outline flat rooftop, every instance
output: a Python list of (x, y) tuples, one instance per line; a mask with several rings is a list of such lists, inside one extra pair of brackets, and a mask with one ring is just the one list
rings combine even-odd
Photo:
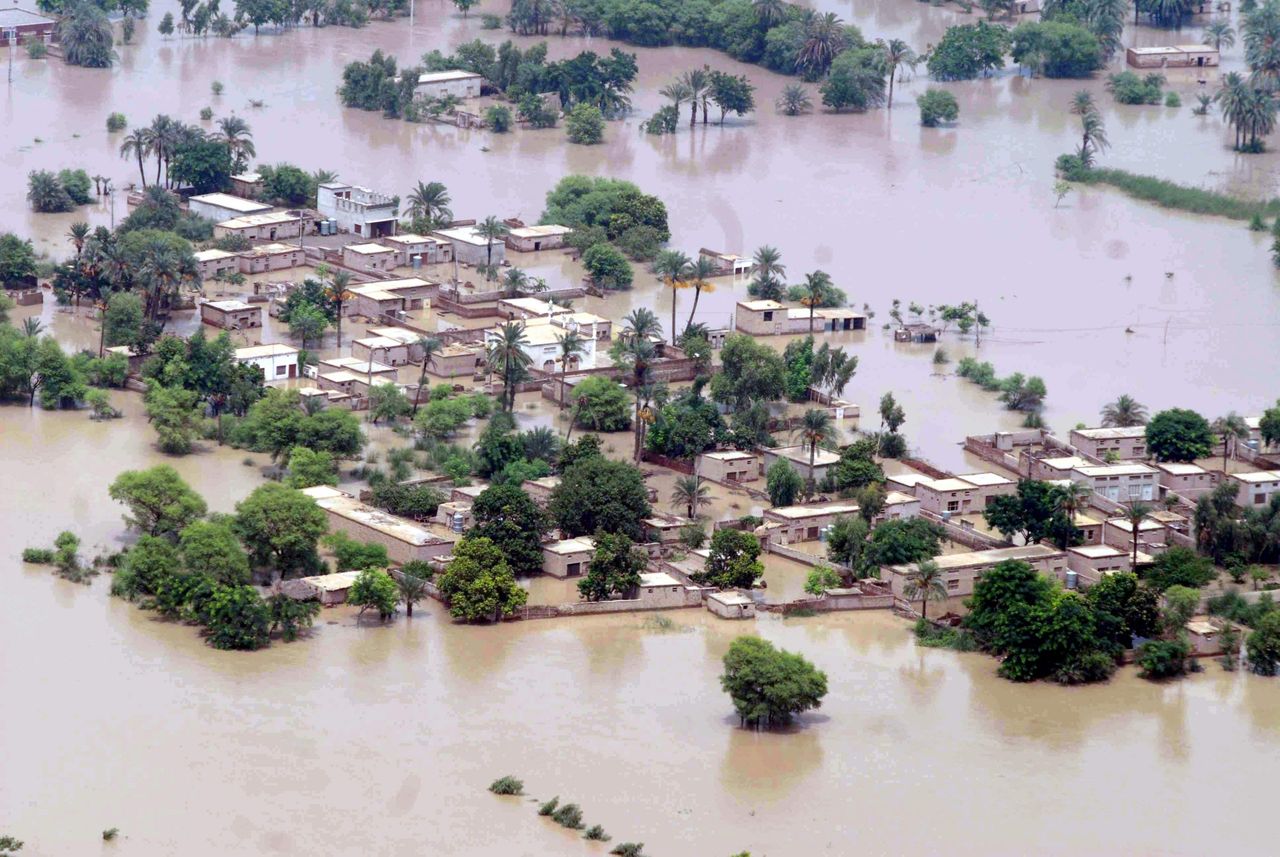
[(1067, 551), (1090, 559), (1097, 559), (1114, 558), (1129, 555), (1127, 551), (1123, 551), (1115, 547), (1103, 544), (1097, 545), (1088, 545), (1076, 546), (1067, 548)]
[(702, 453), (702, 457), (720, 461), (730, 461), (753, 460), (757, 457), (754, 454), (738, 450), (727, 450), (723, 451), (707, 452)]
[(765, 510), (764, 515), (777, 517), (789, 520), (795, 520), (832, 515), (855, 514), (860, 510), (858, 504), (833, 502), (825, 504), (813, 505), (799, 505), (769, 508)]
[(1251, 472), (1229, 474), (1233, 478), (1243, 483), (1256, 484), (1280, 480), (1280, 471), (1255, 471)]
[(296, 222), (301, 218), (284, 212), (266, 212), (259, 214), (251, 214), (234, 218), (217, 224), (217, 226), (226, 229), (237, 229), (277, 225), (288, 222)]
[(773, 300), (753, 300), (749, 301), (739, 301), (737, 305), (748, 310), (753, 311), (779, 310), (787, 308), (782, 304)]
[(554, 224), (547, 224), (513, 228), (509, 230), (509, 235), (516, 238), (527, 238), (552, 237), (566, 235), (574, 231), (570, 227)]
[(282, 343), (270, 343), (236, 348), (234, 354), (235, 360), (247, 360), (278, 356), (296, 356), (301, 352), (298, 348)]
[(543, 550), (559, 555), (569, 555), (586, 552), (593, 552), (595, 548), (594, 540), (589, 537), (578, 537), (549, 543), (542, 546)]
[(380, 239), (380, 241), (400, 245), (425, 244), (439, 244), (444, 243), (440, 239), (429, 236), (424, 236), (412, 233), (406, 233), (397, 235), (387, 236)]
[(940, 492), (963, 491), (973, 490), (977, 486), (960, 478), (948, 478), (946, 479), (925, 481), (920, 483), (920, 487)]
[[(809, 464), (809, 451), (799, 445), (764, 449), (765, 453), (786, 458), (791, 461), (802, 464), (807, 468)], [(814, 459), (814, 467), (820, 467), (833, 465), (840, 460), (840, 455), (829, 450), (817, 449)]]
[(344, 246), (343, 253), (348, 251), (363, 255), (373, 255), (385, 253), (392, 253), (396, 252), (393, 248), (387, 247), (381, 244), (369, 242), (369, 243), (352, 244)]
[(326, 511), (367, 527), (400, 542), (419, 547), (433, 544), (452, 543), (452, 539), (442, 537), (404, 519), (366, 505), (350, 495), (340, 494), (336, 496), (313, 497), (319, 506)]
[(273, 206), (225, 193), (211, 193), (191, 197), (190, 201), (201, 203), (222, 208), (242, 214), (250, 214), (269, 211)]
[(640, 574), (641, 586), (646, 587), (679, 586), (683, 588), (684, 584), (666, 572), (648, 572)]
[[(942, 569), (956, 569), (968, 567), (990, 565), (1008, 560), (1025, 560), (1032, 561), (1046, 559), (1061, 555), (1060, 551), (1044, 545), (1036, 545), (1019, 546), (981, 551), (939, 555), (932, 560)], [(899, 574), (909, 574), (915, 570), (915, 564), (889, 566), (890, 571)]]
[(1156, 472), (1153, 468), (1143, 464), (1117, 464), (1113, 465), (1098, 465), (1080, 466), (1073, 469), (1077, 472), (1091, 478), (1117, 476), (1129, 476), (1152, 475)]
[(1145, 438), (1146, 427), (1142, 425), (1125, 427), (1104, 427), (1080, 429), (1073, 429), (1070, 433), (1086, 438), (1096, 440), (1139, 438)]
[(1178, 476), (1189, 476), (1207, 474), (1208, 472), (1201, 466), (1191, 463), (1162, 462), (1153, 465), (1158, 469), (1171, 475)]
[(223, 312), (230, 312), (250, 310), (256, 310), (260, 311), (260, 307), (246, 303), (242, 301), (234, 299), (214, 301), (206, 301), (201, 305), (212, 307)]
[(214, 248), (194, 252), (193, 256), (197, 262), (205, 262), (233, 258), (239, 254)]
[(987, 472), (978, 472), (980, 473), (960, 474), (957, 478), (976, 486), (985, 487), (990, 487), (1014, 484), (1012, 480), (998, 474)]
[(257, 257), (276, 255), (298, 252), (303, 252), (299, 246), (280, 243), (269, 243), (256, 246), (245, 252), (239, 255)]
[(433, 234), (445, 238), (450, 241), (465, 243), (484, 247), (490, 244), (501, 244), (502, 242), (500, 238), (489, 239), (479, 234), (475, 225), (435, 230)]
[(418, 84), (420, 85), (462, 80), (479, 79), (483, 79), (480, 74), (463, 70), (446, 70), (444, 71), (423, 73), (419, 75)]

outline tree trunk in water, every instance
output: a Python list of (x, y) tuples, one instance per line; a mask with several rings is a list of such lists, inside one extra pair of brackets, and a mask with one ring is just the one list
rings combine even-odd
[(887, 103), (887, 108), (891, 110), (894, 90), (894, 82), (896, 75), (896, 66), (891, 68), (891, 72), (889, 78), (888, 98)]
[(143, 188), (145, 189), (147, 185), (145, 178), (145, 174), (142, 151), (137, 151), (137, 159)]
[(694, 300), (688, 320), (686, 325), (686, 329), (692, 325), (701, 293), (701, 289), (695, 288), (694, 294), (695, 294)]
[(671, 342), (673, 346), (676, 344), (676, 316), (677, 310), (678, 292), (674, 285), (672, 287), (672, 299), (673, 301), (671, 319)]
[(922, 595), (922, 620), (927, 621), (927, 593)]
[(696, 125), (697, 109), (697, 104), (696, 100), (691, 101), (691, 111), (690, 126), (691, 128)]

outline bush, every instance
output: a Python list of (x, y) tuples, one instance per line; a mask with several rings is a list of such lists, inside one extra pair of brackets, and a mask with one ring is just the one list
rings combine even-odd
[(22, 562), (32, 564), (52, 564), (55, 560), (55, 551), (52, 549), (38, 548), (25, 548), (22, 554)]
[(115, 133), (125, 129), (127, 126), (127, 120), (124, 114), (117, 112), (113, 112), (108, 117), (106, 121), (106, 127), (108, 132)]
[(551, 816), (556, 810), (558, 806), (558, 795), (540, 805), (538, 811), (538, 815), (544, 817)]
[(958, 118), (959, 110), (957, 101), (951, 93), (946, 91), (930, 88), (916, 99), (920, 109), (920, 122), (926, 127), (935, 127), (942, 122), (953, 122)]
[(631, 406), (625, 389), (614, 380), (601, 376), (590, 376), (576, 385), (571, 393), (575, 401), (575, 425), (584, 430), (602, 432), (624, 431), (631, 427)]
[(612, 245), (607, 243), (599, 243), (587, 249), (582, 258), (582, 262), (594, 284), (605, 290), (625, 290), (631, 287), (633, 279), (633, 273), (630, 265), (624, 255)]
[(48, 49), (44, 42), (39, 38), (35, 36), (29, 36), (24, 41), (24, 45), (26, 49), (28, 57), (32, 59), (42, 59), (48, 56)]
[(1173, 108), (1181, 107), (1181, 100), (1178, 94), (1173, 91), (1169, 91), (1165, 96), (1164, 103), (1166, 107)]
[(1170, 548), (1155, 559), (1151, 566), (1142, 571), (1140, 576), (1152, 587), (1160, 591), (1176, 586), (1199, 588), (1212, 581), (1216, 576), (1212, 561), (1198, 555), (1189, 548), (1176, 546)]
[(584, 834), (584, 839), (594, 841), (600, 841), (604, 842), (609, 841), (612, 837), (607, 834), (601, 825), (596, 824), (586, 830)]
[(1142, 77), (1130, 70), (1109, 75), (1106, 86), (1118, 103), (1130, 105), (1160, 105), (1165, 78), (1158, 73), (1150, 73)]
[(936, 626), (921, 617), (916, 623), (914, 631), (918, 645), (934, 648), (943, 648), (966, 652), (975, 651), (978, 647), (972, 635), (956, 628)]
[(202, 121), (208, 121), (212, 120), (214, 114), (212, 108), (207, 106), (200, 109), (199, 116)]
[(509, 775), (495, 780), (488, 788), (490, 792), (500, 795), (523, 795), (523, 782), (519, 779)]
[(1140, 674), (1143, 678), (1158, 679), (1173, 677), (1185, 674), (1187, 669), (1187, 660), (1190, 654), (1189, 644), (1180, 640), (1154, 640), (1143, 644), (1138, 650), (1137, 663), (1140, 669)]
[(612, 849), (609, 853), (618, 857), (644, 857), (643, 853), (643, 843), (629, 843), (622, 843)]
[(485, 122), (494, 133), (506, 133), (510, 131), (512, 124), (512, 114), (510, 109), (504, 106), (499, 106), (495, 105), (488, 108), (485, 114)]
[(564, 827), (577, 830), (583, 827), (581, 808), (575, 802), (558, 807), (550, 816), (556, 823)]
[(595, 145), (603, 142), (604, 136), (605, 120), (599, 108), (591, 104), (580, 102), (572, 108), (566, 118), (566, 131), (569, 142), (584, 145)]
[(485, 30), (498, 30), (502, 25), (502, 21), (501, 17), (495, 14), (486, 13), (481, 15), (481, 27)]

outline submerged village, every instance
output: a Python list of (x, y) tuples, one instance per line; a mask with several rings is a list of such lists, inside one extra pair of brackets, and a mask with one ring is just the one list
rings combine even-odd
[[(90, 120), (21, 130), (0, 225), (0, 468), (10, 479), (1, 540), (0, 669), (23, 700), (1, 750), (0, 855), (82, 853), (89, 847), (142, 853), (811, 854), (974, 852), (1199, 853), (1223, 839), (1204, 819), (1167, 817), (1189, 780), (1221, 779), (1212, 809), (1235, 825), (1280, 733), (1280, 404), (1264, 369), (1280, 252), (1280, 205), (1266, 190), (1280, 91), (1280, 3), (938, 2), (844, 13), (825, 3), (485, 0), (287, 5), (0, 0), (10, 78)], [(1168, 166), (1155, 124), (1197, 131), (1193, 151), (1230, 151), (1210, 188), (1129, 172)], [(182, 104), (141, 96), (126, 117), (83, 76), (52, 95), (65, 72), (178, 77)], [(851, 822), (848, 809), (873, 795), (901, 807), (947, 783), (927, 825)], [(265, 71), (267, 33), (300, 64), (266, 96), (242, 84)], [(1002, 111), (1069, 142), (1013, 143)], [(1042, 804), (1046, 791), (1074, 806), (1105, 793), (1093, 824)], [(1033, 170), (1041, 187), (1009, 215), (993, 216)], [(896, 113), (884, 132), (909, 158), (869, 138), (865, 118)], [(1266, 853), (1254, 833), (1233, 832), (1235, 851)], [(993, 159), (979, 163), (964, 136), (982, 134)], [(794, 155), (809, 139), (821, 163), (796, 166)], [(1224, 753), (1248, 757), (1230, 777), (1216, 767)], [(945, 286), (919, 282), (916, 265), (944, 273)], [(1071, 828), (1054, 848), (1043, 842), (1047, 825)], [(1204, 270), (1237, 265), (1210, 288)], [(339, 832), (340, 813), (369, 820)]]

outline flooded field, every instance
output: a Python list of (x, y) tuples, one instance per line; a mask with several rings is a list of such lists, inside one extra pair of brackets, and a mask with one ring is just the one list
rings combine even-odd
[[(540, 820), (529, 801), (491, 797), (483, 788), (504, 773), (522, 777), (532, 796), (577, 802), (618, 841), (643, 841), (653, 857), (831, 854), (1258, 854), (1272, 852), (1267, 783), (1280, 742), (1280, 683), (1218, 668), (1171, 685), (1142, 682), (1128, 669), (1104, 686), (1071, 689), (1005, 683), (989, 658), (916, 648), (907, 624), (882, 613), (724, 623), (700, 611), (676, 611), (666, 632), (633, 615), (462, 628), (433, 603), (386, 626), (356, 622), (354, 610), (327, 610), (310, 639), (248, 655), (209, 650), (191, 628), (166, 623), (107, 596), (108, 579), (81, 587), (16, 561), (21, 549), (74, 529), (89, 553), (118, 545), (124, 525), (105, 488), (120, 471), (168, 461), (223, 513), (258, 485), (263, 457), (210, 445), (183, 459), (158, 456), (138, 396), (118, 394), (125, 420), (94, 424), (86, 415), (0, 407), (0, 596), (0, 684), (6, 701), (0, 739), (0, 831), (27, 840), (26, 855), (96, 854), (102, 829), (118, 826), (130, 855), (294, 854), (601, 855), (607, 850)], [(23, 198), (28, 170), (81, 166), (125, 185), (137, 175), (103, 125), (113, 109), (139, 124), (162, 111), (194, 123), (202, 106), (246, 116), (262, 159), (336, 170), (342, 178), (403, 196), (417, 179), (444, 181), (458, 216), (539, 216), (546, 191), (565, 173), (607, 174), (632, 180), (668, 203), (675, 246), (749, 253), (764, 242), (781, 247), (792, 279), (821, 266), (856, 304), (878, 312), (869, 332), (843, 335), (861, 367), (846, 391), (873, 427), (876, 401), (890, 389), (905, 406), (911, 444), (943, 468), (970, 469), (957, 445), (964, 434), (1018, 425), (986, 392), (934, 370), (931, 347), (897, 345), (880, 329), (893, 298), (931, 304), (978, 300), (995, 325), (979, 353), (1002, 373), (1042, 374), (1049, 389), (1046, 420), (1063, 431), (1124, 391), (1150, 406), (1256, 413), (1276, 397), (1269, 360), (1280, 345), (1280, 296), (1265, 237), (1239, 223), (1165, 212), (1105, 190), (1077, 189), (1055, 209), (1050, 164), (1076, 140), (1066, 104), (1081, 83), (1001, 77), (950, 86), (962, 110), (955, 129), (920, 129), (914, 100), (924, 76), (899, 87), (893, 110), (854, 116), (778, 117), (768, 106), (787, 80), (702, 50), (641, 50), (634, 117), (609, 126), (604, 147), (567, 146), (561, 130), (498, 135), (390, 121), (338, 105), (341, 66), (380, 46), (404, 59), (472, 39), (508, 38), (455, 16), (447, 0), (418, 0), (416, 22), (225, 39), (162, 39), (153, 26), (175, 4), (160, 1), (115, 70), (101, 73), (18, 56), (0, 108), (0, 228), (33, 236), (40, 250), (62, 256), (70, 221), (111, 222), (108, 205), (65, 216), (31, 215)], [(1094, 80), (1113, 146), (1103, 163), (1214, 188), (1272, 195), (1279, 159), (1230, 153), (1219, 120), (1182, 109), (1117, 107)], [(803, 653), (830, 675), (825, 705), (786, 735), (742, 732), (716, 679), (732, 637), (749, 631)], [(750, 75), (762, 109), (750, 119), (653, 140), (638, 131), (671, 73), (703, 62)], [(965, 15), (906, 0), (819, 3), (876, 36), (905, 38), (920, 50)], [(641, 276), (633, 290), (582, 306), (613, 318), (642, 305), (669, 319), (670, 297)], [(698, 320), (723, 326), (746, 286), (722, 281), (699, 304)], [(42, 315), (67, 345), (96, 346), (96, 327), (46, 306)], [(798, 596), (805, 574), (798, 564), (771, 559), (770, 598)], [(552, 404), (530, 394), (516, 405), (521, 426), (562, 425)], [(758, 502), (713, 490), (712, 517), (759, 513)], [(1171, 34), (1142, 28), (1124, 43), (1198, 42), (1198, 27)], [(611, 47), (608, 41), (549, 38), (553, 57)], [(977, 350), (951, 333), (943, 344), (954, 361)], [(1171, 80), (1189, 106), (1196, 80)], [(565, 262), (551, 276), (570, 282), (581, 273)], [(1239, 67), (1240, 48), (1227, 52), (1223, 70)], [(393, 436), (378, 429), (371, 448), (384, 449)], [(671, 512), (665, 476), (657, 508)], [(625, 452), (629, 435), (607, 440)]]
[[(0, 409), (0, 433), (9, 488), (1, 497), (0, 671), (7, 701), (0, 739), (0, 827), (27, 840), (32, 855), (96, 854), (101, 829), (117, 826), (131, 855), (297, 854), (599, 855), (606, 851), (539, 819), (531, 802), (493, 797), (483, 790), (497, 775), (516, 774), (535, 797), (576, 801), (618, 840), (643, 840), (656, 857), (824, 854), (1005, 854), (1264, 853), (1270, 850), (1265, 782), (1280, 746), (1280, 683), (1207, 666), (1204, 674), (1170, 685), (1142, 682), (1128, 669), (1104, 687), (1017, 686), (997, 678), (989, 658), (915, 648), (906, 623), (881, 613), (729, 624), (696, 610), (667, 613), (678, 628), (661, 632), (634, 615), (506, 624), (498, 628), (454, 626), (434, 603), (387, 626), (359, 624), (345, 607), (326, 611), (310, 639), (246, 655), (209, 650), (189, 627), (167, 624), (108, 596), (106, 578), (82, 588), (15, 560), (22, 546), (47, 542), (64, 526), (83, 535), (87, 551), (116, 542), (122, 524), (103, 487), (120, 470), (159, 462), (133, 396), (124, 422), (93, 424), (82, 414)], [(822, 708), (787, 735), (741, 732), (717, 683), (720, 657), (736, 633), (754, 632), (805, 654), (829, 673), (831, 691)], [(228, 511), (259, 479), (238, 451), (208, 451), (171, 461), (219, 511)]]
[[(905, 431), (917, 449), (947, 468), (963, 464), (956, 443), (964, 433), (1017, 425), (990, 396), (953, 377), (932, 374), (932, 347), (895, 345), (881, 330), (892, 298), (933, 304), (977, 300), (996, 326), (980, 348), (1000, 373), (1041, 374), (1049, 389), (1045, 418), (1058, 429), (1095, 420), (1100, 405), (1127, 390), (1153, 409), (1186, 404), (1214, 416), (1232, 409), (1253, 414), (1275, 399), (1267, 374), (1250, 371), (1280, 346), (1279, 299), (1266, 236), (1236, 222), (1166, 212), (1103, 189), (1078, 188), (1055, 209), (1051, 161), (1074, 144), (1076, 120), (1065, 111), (1072, 92), (1083, 85), (1097, 92), (1112, 144), (1103, 162), (1194, 184), (1258, 195), (1274, 192), (1277, 156), (1239, 156), (1228, 150), (1221, 120), (1179, 108), (1117, 106), (1097, 81), (1030, 80), (1010, 70), (997, 78), (947, 85), (960, 99), (961, 122), (953, 129), (922, 129), (913, 98), (927, 84), (922, 72), (899, 89), (892, 111), (786, 118), (769, 107), (786, 79), (708, 51), (641, 48), (633, 117), (610, 125), (603, 147), (568, 146), (561, 130), (499, 134), (385, 120), (380, 115), (341, 108), (335, 93), (343, 65), (380, 46), (404, 60), (474, 38), (508, 38), (455, 15), (446, 0), (419, 0), (416, 24), (376, 24), (359, 31), (331, 28), (226, 40), (161, 38), (152, 25), (171, 4), (158, 3), (137, 45), (121, 48), (121, 65), (106, 73), (20, 58), (0, 109), (8, 181), (0, 185), (0, 227), (34, 235), (42, 250), (63, 254), (69, 216), (31, 215), (22, 198), (27, 170), (75, 165), (113, 176), (120, 187), (137, 177), (102, 124), (108, 111), (119, 110), (138, 123), (162, 111), (195, 123), (201, 106), (247, 118), (261, 158), (335, 170), (344, 178), (403, 195), (418, 179), (444, 181), (460, 216), (539, 216), (546, 191), (565, 173), (607, 174), (629, 179), (667, 201), (675, 245), (691, 252), (702, 246), (747, 253), (765, 242), (781, 247), (792, 279), (821, 266), (858, 306), (867, 302), (878, 313), (870, 331), (850, 340), (862, 363), (845, 395), (871, 412), (882, 393), (892, 389), (907, 409)], [(677, 70), (704, 63), (749, 74), (761, 109), (746, 120), (656, 139), (639, 133), (639, 122), (662, 102), (656, 91)], [(817, 4), (859, 25), (867, 37), (902, 37), (921, 50), (966, 15), (905, 0)], [(635, 289), (607, 301), (611, 314), (653, 305), (666, 320), (670, 298), (640, 276)], [(706, 295), (698, 320), (724, 326), (745, 283)], [(1196, 42), (1195, 26), (1173, 33), (1143, 27), (1125, 36), (1126, 45)], [(611, 47), (606, 40), (548, 38), (553, 57)], [(1169, 83), (1189, 106), (1199, 85), (1188, 72), (1174, 72)], [(951, 334), (943, 345), (954, 361), (976, 349)], [(1227, 50), (1223, 70), (1240, 67), (1242, 50)], [(86, 212), (93, 222), (109, 222), (106, 205)], [(214, 79), (227, 86), (220, 98), (209, 94)]]

